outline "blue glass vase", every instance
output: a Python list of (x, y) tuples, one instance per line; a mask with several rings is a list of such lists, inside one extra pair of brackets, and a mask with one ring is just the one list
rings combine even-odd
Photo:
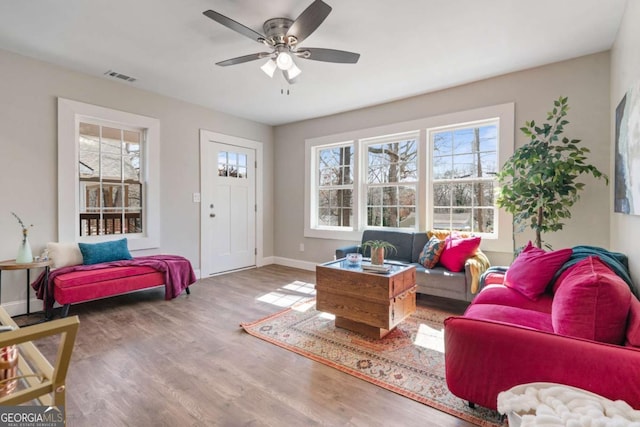
[(18, 254), (16, 258), (16, 263), (21, 264), (29, 263), (33, 262), (33, 257), (31, 248), (27, 237), (25, 236), (19, 247)]

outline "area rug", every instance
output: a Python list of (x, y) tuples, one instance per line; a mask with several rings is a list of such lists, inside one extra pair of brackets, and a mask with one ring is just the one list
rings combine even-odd
[(332, 315), (315, 310), (315, 300), (311, 299), (255, 322), (240, 324), (244, 330), (254, 336), (339, 370), (477, 425), (486, 426), (503, 426), (500, 413), (484, 408), (472, 409), (462, 400), (451, 394), (446, 386), (443, 347), (443, 320), (452, 314), (419, 306), (416, 312), (380, 341), (334, 326), (334, 319)]

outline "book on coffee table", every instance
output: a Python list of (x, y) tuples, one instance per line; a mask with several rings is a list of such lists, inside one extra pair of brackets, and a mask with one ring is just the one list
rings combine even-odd
[(391, 266), (387, 265), (382, 265), (366, 264), (362, 264), (362, 269), (366, 271), (370, 271), (374, 272), (385, 273), (389, 272), (391, 268)]

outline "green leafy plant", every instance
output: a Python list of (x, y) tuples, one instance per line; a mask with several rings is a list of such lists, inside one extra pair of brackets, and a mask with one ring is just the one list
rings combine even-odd
[(374, 249), (384, 248), (386, 253), (396, 253), (397, 251), (396, 246), (388, 242), (380, 240), (368, 240), (370, 241), (363, 242), (361, 246), (362, 246), (363, 250), (368, 247), (373, 250)]
[(516, 150), (497, 175), (500, 191), (496, 201), (497, 206), (504, 208), (514, 216), (514, 223), (520, 227), (516, 231), (521, 232), (528, 226), (534, 230), (536, 235), (535, 246), (542, 248), (542, 234), (561, 230), (571, 215), (570, 209), (579, 198), (579, 192), (583, 190), (585, 184), (577, 181), (580, 175), (589, 174), (608, 183), (608, 177), (594, 166), (587, 163), (588, 148), (579, 146), (580, 140), (561, 137), (565, 126), (570, 122), (565, 118), (569, 109), (567, 97), (561, 97), (554, 102), (554, 108), (547, 116), (547, 123), (539, 125), (532, 121), (525, 122), (525, 126), (519, 129), (530, 139), (527, 143)]
[(397, 248), (392, 244), (388, 242), (381, 240), (369, 240), (361, 244), (363, 251), (368, 247), (370, 248), (371, 263), (380, 265), (384, 263), (384, 258), (386, 253), (397, 253)]

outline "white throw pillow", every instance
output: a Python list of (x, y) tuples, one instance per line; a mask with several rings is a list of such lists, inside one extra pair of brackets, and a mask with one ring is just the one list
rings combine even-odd
[(83, 260), (82, 254), (77, 243), (61, 243), (49, 242), (47, 245), (49, 256), (53, 263), (52, 267), (57, 268), (82, 264)]

